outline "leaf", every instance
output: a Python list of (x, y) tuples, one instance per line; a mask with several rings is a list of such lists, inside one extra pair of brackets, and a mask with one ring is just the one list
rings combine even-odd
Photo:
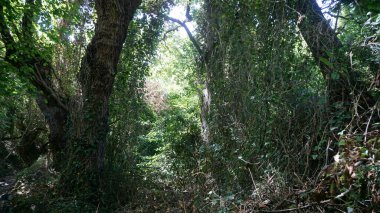
[(363, 139), (363, 137), (359, 135), (357, 136), (355, 136), (355, 142), (358, 143), (362, 141)]
[(344, 140), (340, 140), (339, 142), (339, 146), (345, 146), (346, 145), (346, 141)]
[(329, 58), (333, 58), (333, 53), (328, 51), (326, 51), (326, 53)]
[(321, 57), (319, 58), (320, 62), (321, 62), (326, 65), (330, 68), (334, 67), (333, 66), (333, 64), (327, 59), (323, 57)]
[(332, 72), (331, 74), (331, 78), (334, 80), (338, 80), (339, 78), (339, 74), (336, 72)]

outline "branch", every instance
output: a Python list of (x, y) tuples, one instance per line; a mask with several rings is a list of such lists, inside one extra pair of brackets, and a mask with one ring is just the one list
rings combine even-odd
[(177, 26), (175, 27), (174, 27), (170, 29), (169, 28), (166, 32), (165, 31), (163, 36), (164, 38), (164, 39), (168, 36), (166, 35), (174, 31), (176, 31), (182, 26)]
[(16, 136), (14, 137), (2, 137), (0, 140), (1, 141), (14, 140), (22, 138), (22, 136)]
[(331, 12), (325, 11), (327, 12), (323, 12), (323, 14), (328, 14), (328, 15), (337, 19), (340, 18), (346, 20), (351, 20), (349, 21), (353, 20), (349, 17), (344, 16), (336, 14), (332, 14)]
[(304, 206), (287, 209), (277, 210), (262, 210), (258, 212), (269, 213), (279, 213), (288, 212), (297, 211), (299, 210), (308, 208), (318, 204), (319, 203), (312, 203)]
[(195, 38), (192, 34), (188, 27), (187, 27), (186, 23), (174, 18), (170, 17), (166, 15), (164, 15), (164, 18), (171, 21), (176, 23), (182, 26), (185, 30), (189, 38), (193, 44), (194, 46), (197, 50), (200, 56), (203, 56), (203, 52), (200, 47), (200, 46)]
[[(57, 103), (58, 105), (66, 111), (68, 111), (68, 107), (62, 102), (62, 98), (57, 95), (57, 93), (49, 86), (51, 85), (46, 75), (42, 76), (42, 75), (37, 64), (41, 64), (38, 59), (34, 58), (30, 60), (31, 59), (25, 59), (21, 61), (17, 62), (9, 57), (14, 54), (17, 54), (16, 43), (12, 35), (6, 22), (4, 12), (5, 5), (1, 0), (0, 5), (0, 35), (2, 40), (4, 44), (8, 44), (5, 46), (6, 50), (6, 55), (4, 59), (8, 62), (13, 66), (19, 68), (25, 65), (30, 66), (34, 66), (34, 76), (36, 77), (36, 81), (31, 79), (32, 84), (42, 91), (47, 97), (51, 96)], [(28, 39), (33, 38), (32, 31), (33, 23), (32, 25), (34, 6), (34, 0), (26, 0), (26, 7), (22, 21), (22, 36), (23, 42), (29, 44)], [(51, 67), (48, 67), (50, 74), (52, 70)]]
[(62, 102), (60, 97), (58, 97), (56, 92), (50, 87), (47, 84), (41, 74), (39, 70), (39, 69), (35, 63), (35, 76), (40, 83), (40, 84), (49, 94), (58, 104), (61, 107), (66, 111), (69, 111), (67, 106)]

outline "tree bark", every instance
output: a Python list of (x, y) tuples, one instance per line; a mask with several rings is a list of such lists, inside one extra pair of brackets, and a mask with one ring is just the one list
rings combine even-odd
[(204, 144), (208, 146), (213, 145), (212, 132), (216, 128), (212, 126), (211, 110), (213, 102), (217, 100), (212, 96), (217, 94), (213, 93), (216, 81), (221, 80), (220, 72), (222, 72), (222, 68), (217, 60), (219, 59), (213, 55), (218, 53), (218, 45), (219, 39), (216, 35), (217, 31), (219, 27), (217, 19), (219, 14), (218, 13), (218, 8), (214, 0), (205, 0), (204, 8), (205, 12), (206, 19), (203, 26), (205, 34), (205, 44), (203, 50), (203, 54), (201, 60), (201, 70), (202, 68), (206, 79), (202, 82), (203, 84), (203, 90), (199, 93), (200, 97), (201, 105), (201, 121), (202, 139)]
[[(67, 172), (64, 174), (63, 183), (64, 187), (70, 182), (71, 188), (88, 190), (92, 193), (97, 192), (102, 183), (102, 175), (104, 167), (104, 155), (106, 143), (106, 137), (109, 130), (108, 118), (109, 116), (109, 101), (117, 70), (117, 65), (122, 47), (127, 35), (128, 26), (132, 19), (134, 14), (142, 0), (95, 0), (95, 8), (97, 12), (97, 22), (95, 26), (95, 34), (87, 48), (85, 55), (82, 60), (79, 76), (79, 80), (81, 87), (82, 100), (80, 112), (81, 118), (79, 122), (73, 123), (73, 130), (78, 131), (70, 140), (74, 148)], [(77, 178), (78, 173), (81, 177)]]

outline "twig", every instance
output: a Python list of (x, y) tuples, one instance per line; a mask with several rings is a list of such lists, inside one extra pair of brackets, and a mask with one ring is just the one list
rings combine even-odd
[(326, 149), (325, 163), (325, 167), (328, 165), (329, 153), (331, 142), (332, 142), (331, 139), (328, 139), (328, 141)]
[(289, 212), (303, 209), (311, 207), (319, 203), (311, 203), (309, 204), (304, 206), (287, 209), (277, 210), (261, 210), (260, 212), (270, 213), (274, 213)]
[(251, 179), (256, 191), (259, 198), (260, 202), (262, 202), (262, 198), (258, 189), (253, 178), (252, 172), (251, 171), (249, 167), (248, 170), (250, 174)]
[(373, 108), (369, 119), (370, 120), (368, 120), (364, 134), (364, 145), (367, 141), (367, 137), (369, 125), (371, 121), (374, 111), (374, 110)]
[(174, 27), (170, 29), (169, 28), (166, 32), (165, 30), (163, 37), (166, 38), (167, 37), (167, 33), (168, 34), (179, 29), (181, 26), (177, 26), (175, 27)]
[(262, 210), (259, 212), (272, 213), (277, 213), (288, 212), (295, 211), (308, 208), (313, 206), (322, 204), (326, 204), (336, 199), (339, 199), (343, 197), (350, 192), (351, 188), (351, 186), (349, 189), (342, 193), (331, 199), (326, 200), (319, 202), (315, 202), (302, 206), (293, 208), (278, 210)]

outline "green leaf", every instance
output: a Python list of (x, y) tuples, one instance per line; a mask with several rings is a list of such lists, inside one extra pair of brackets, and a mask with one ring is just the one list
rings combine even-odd
[(327, 59), (323, 57), (321, 57), (319, 58), (320, 62), (321, 62), (326, 65), (330, 68), (334, 67), (333, 66), (333, 64)]
[(334, 80), (338, 80), (339, 78), (339, 74), (336, 72), (332, 72), (331, 74), (331, 78)]
[(359, 143), (360, 142), (364, 139), (363, 138), (362, 136), (356, 136), (355, 138), (355, 142)]

